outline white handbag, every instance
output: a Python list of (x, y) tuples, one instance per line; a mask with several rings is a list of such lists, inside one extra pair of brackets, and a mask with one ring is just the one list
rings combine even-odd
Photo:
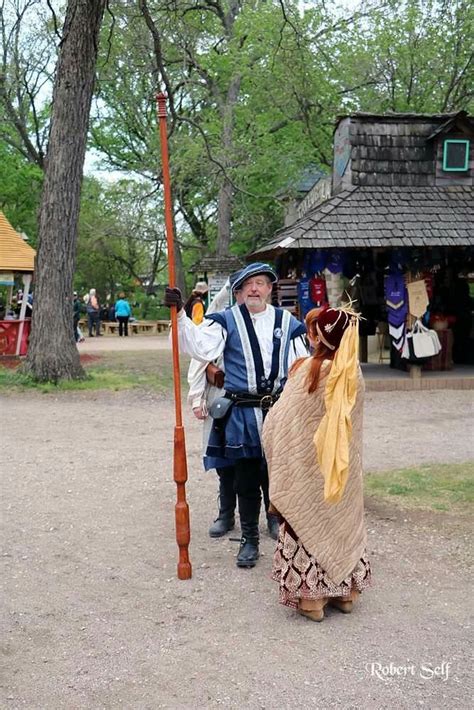
[(437, 355), (441, 349), (441, 345), (436, 331), (426, 328), (418, 318), (413, 326), (412, 333), (413, 351), (417, 358), (431, 357)]

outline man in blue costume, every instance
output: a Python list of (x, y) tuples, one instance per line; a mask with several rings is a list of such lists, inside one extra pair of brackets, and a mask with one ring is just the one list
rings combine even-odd
[(242, 533), (241, 543), (237, 561), (238, 567), (254, 567), (258, 558), (259, 531), (258, 524), (261, 500), (261, 482), (267, 474), (260, 438), (264, 415), (277, 399), (287, 378), (288, 369), (296, 358), (308, 355), (304, 338), (305, 326), (287, 311), (268, 304), (273, 284), (278, 278), (269, 264), (253, 263), (244, 268), (235, 280), (233, 288), (240, 291), (241, 303), (223, 311), (210, 314), (199, 327), (186, 317), (179, 289), (166, 288), (165, 305), (177, 305), (179, 342), (180, 348), (196, 359), (206, 362), (214, 361), (223, 354), (225, 370), (225, 403), (230, 406), (223, 419), (215, 419), (209, 439), (205, 460), (206, 468), (224, 467), (232, 461), (235, 472), (235, 490), (237, 495)]

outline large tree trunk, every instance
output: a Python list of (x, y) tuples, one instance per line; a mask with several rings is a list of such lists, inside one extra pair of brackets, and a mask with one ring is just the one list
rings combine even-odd
[(223, 122), (221, 141), (222, 152), (221, 163), (227, 172), (221, 176), (221, 184), (218, 196), (218, 226), (216, 245), (216, 254), (221, 257), (229, 255), (234, 195), (234, 191), (231, 181), (228, 176), (233, 161), (235, 108), (239, 95), (241, 83), (241, 75), (237, 74), (232, 77), (224, 102), (220, 108), (221, 115)]
[(69, 0), (67, 8), (57, 67), (53, 96), (53, 108), (49, 144), (46, 160), (45, 179), (39, 216), (39, 244), (36, 263), (33, 319), (29, 350), (24, 369), (40, 382), (79, 378), (84, 375), (73, 335), (72, 290), (75, 265), (77, 234), (81, 187), (90, 109), (94, 81), (98, 39), (106, 0)]
[(218, 198), (218, 215), (217, 228), (216, 255), (220, 257), (224, 257), (229, 255), (229, 251), (231, 238), (231, 228), (233, 204), (233, 188), (230, 182), (226, 177), (222, 177), (222, 183), (219, 189)]

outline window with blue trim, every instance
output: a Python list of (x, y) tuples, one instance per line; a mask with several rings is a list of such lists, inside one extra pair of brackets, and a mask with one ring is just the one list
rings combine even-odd
[(459, 139), (448, 139), (444, 141), (443, 152), (443, 171), (458, 172), (467, 171), (469, 166), (469, 140)]

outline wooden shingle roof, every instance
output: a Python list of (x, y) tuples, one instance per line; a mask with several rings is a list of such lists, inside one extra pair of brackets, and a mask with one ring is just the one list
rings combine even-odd
[(463, 246), (474, 245), (474, 188), (470, 186), (426, 187), (396, 187), (386, 188), (359, 186), (350, 186), (316, 207), (295, 223), (276, 232), (273, 238), (254, 252), (251, 257), (273, 257), (289, 249), (380, 247)]
[(0, 210), (0, 271), (13, 272), (34, 272), (34, 259), (37, 252), (24, 241), (20, 235), (15, 231), (5, 216)]
[(233, 255), (226, 256), (204, 256), (188, 270), (193, 273), (224, 273), (229, 274), (238, 269), (242, 268), (244, 261), (238, 257)]

